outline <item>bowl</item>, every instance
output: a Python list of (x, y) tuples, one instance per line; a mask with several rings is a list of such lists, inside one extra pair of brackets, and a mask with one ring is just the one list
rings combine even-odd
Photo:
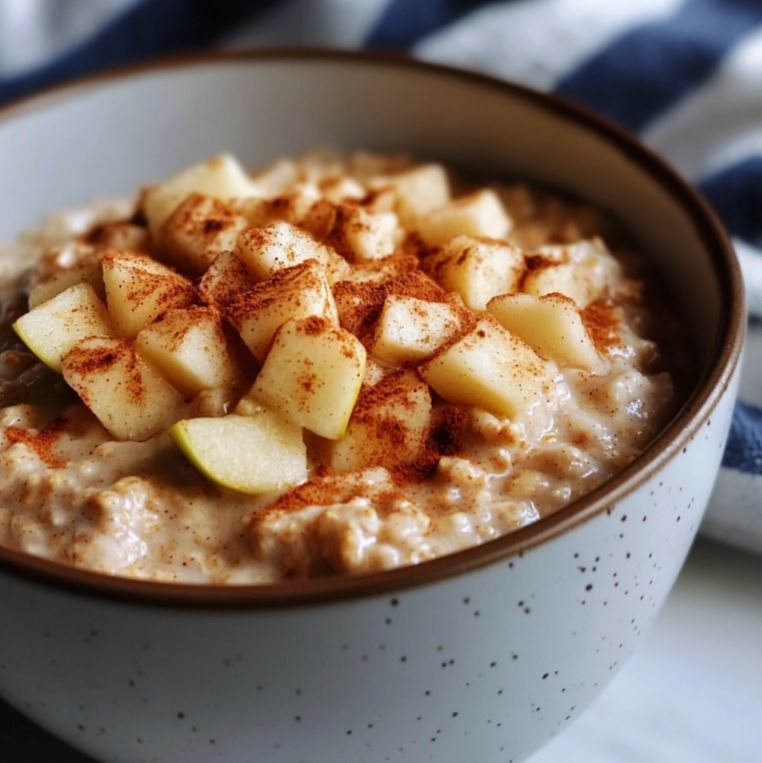
[(170, 585), (112, 578), (0, 549), (0, 695), (65, 741), (97, 758), (112, 761), (391, 761), (520, 761), (575, 719), (606, 685), (648, 629), (673, 583), (701, 520), (721, 459), (733, 407), (744, 324), (742, 285), (729, 241), (707, 206), (666, 164), (618, 128), (566, 102), (494, 79), (394, 57), (326, 52), (271, 52), (176, 59), (99, 77), (3, 109), (0, 119), (0, 240), (8, 240), (45, 213), (99, 197), (118, 195), (219, 150), (229, 150), (251, 165), (322, 144), (411, 152), (496, 176), (529, 178), (583, 197), (617, 216), (650, 255), (671, 289), (694, 340), (700, 370), (687, 400), (663, 432), (636, 460), (596, 491), (526, 528), (480, 546), (412, 567), (361, 576), (256, 587)]

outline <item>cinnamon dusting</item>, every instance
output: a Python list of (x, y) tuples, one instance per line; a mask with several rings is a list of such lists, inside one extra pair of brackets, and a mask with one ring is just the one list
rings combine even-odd
[(6, 427), (5, 436), (10, 444), (23, 443), (32, 449), (42, 461), (52, 468), (62, 468), (67, 463), (55, 453), (55, 448), (68, 423), (66, 417), (59, 417), (46, 427), (40, 430), (26, 429), (14, 426)]

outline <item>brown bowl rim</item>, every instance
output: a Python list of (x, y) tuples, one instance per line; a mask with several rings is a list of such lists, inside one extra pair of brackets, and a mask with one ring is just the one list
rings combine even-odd
[(743, 282), (732, 245), (722, 225), (702, 197), (667, 162), (618, 125), (565, 98), (533, 90), (525, 86), (449, 66), (420, 61), (403, 54), (391, 52), (362, 52), (328, 49), (277, 48), (229, 52), (198, 52), (153, 59), (84, 77), (0, 107), (0, 122), (55, 103), (84, 90), (158, 71), (236, 63), (328, 61), (348, 65), (359, 62), (419, 71), (508, 94), (541, 107), (597, 135), (631, 159), (636, 157), (647, 174), (662, 183), (690, 217), (711, 254), (716, 276), (723, 290), (724, 302), (713, 361), (687, 401), (655, 440), (636, 459), (601, 486), (558, 511), (530, 525), (483, 544), (415, 565), (357, 576), (324, 578), (265, 585), (224, 585), (163, 583), (106, 575), (0, 547), (0, 570), (34, 581), (90, 596), (119, 600), (135, 604), (200, 609), (253, 609), (321, 605), (355, 598), (386, 595), (440, 581), (518, 556), (604, 512), (647, 480), (684, 449), (704, 422), (711, 424), (710, 417), (728, 387), (741, 355), (745, 326)]

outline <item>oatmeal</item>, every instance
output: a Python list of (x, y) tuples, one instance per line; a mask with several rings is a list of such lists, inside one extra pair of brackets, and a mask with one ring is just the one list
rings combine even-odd
[(471, 183), (436, 164), (417, 164), (405, 157), (317, 152), (249, 174), (230, 156), (215, 157), (142, 192), (134, 202), (103, 204), (56, 217), (0, 250), (1, 337), (0, 358), (0, 545), (105, 573), (161, 581), (263, 584), (292, 578), (374, 571), (416, 563), (488, 541), (547, 515), (599, 485), (636, 457), (674, 412), (687, 359), (680, 327), (641, 257), (614, 223), (590, 207), (523, 184)]

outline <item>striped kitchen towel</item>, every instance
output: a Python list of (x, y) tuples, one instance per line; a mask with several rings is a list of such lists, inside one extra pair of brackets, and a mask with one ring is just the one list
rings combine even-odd
[(209, 46), (230, 48), (296, 44), (407, 50), (422, 58), (477, 70), (573, 98), (630, 128), (699, 186), (732, 232), (746, 278), (751, 316), (745, 374), (718, 485), (702, 531), (712, 536), (762, 552), (762, 0), (507, 0), (214, 0), (0, 0), (0, 103), (76, 76), (150, 56)]

